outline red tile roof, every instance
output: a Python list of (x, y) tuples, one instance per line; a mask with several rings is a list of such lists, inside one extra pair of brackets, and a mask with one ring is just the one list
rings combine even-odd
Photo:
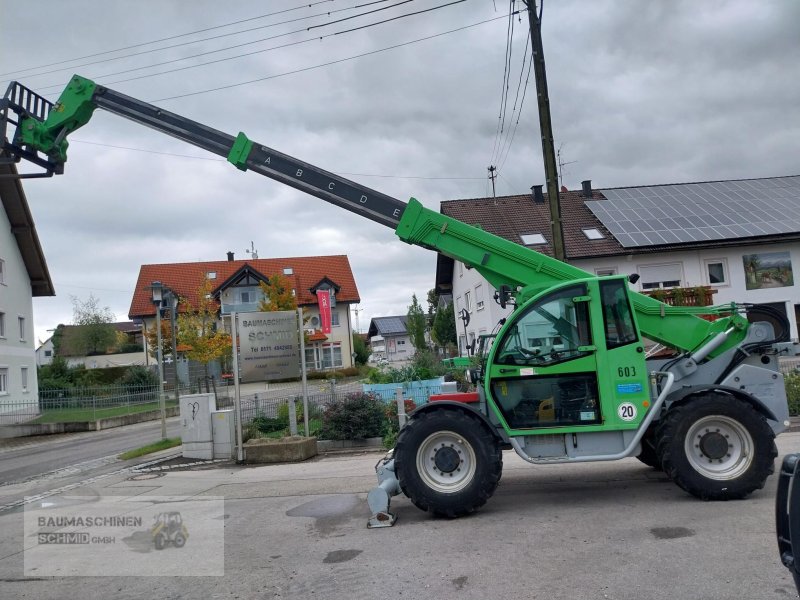
[(151, 300), (150, 286), (153, 281), (159, 281), (183, 297), (194, 299), (206, 273), (215, 272), (217, 277), (211, 281), (214, 287), (225, 281), (238, 270), (247, 265), (267, 277), (283, 273), (284, 269), (291, 268), (294, 274), (285, 276), (292, 282), (292, 287), (296, 290), (298, 305), (316, 305), (317, 301), (316, 297), (310, 293), (309, 289), (326, 277), (341, 287), (335, 298), (340, 302), (360, 302), (359, 293), (346, 255), (293, 257), (282, 258), (159, 264), (150, 264), (141, 266), (129, 312), (129, 318), (141, 318), (155, 315), (155, 308)]
[[(486, 231), (522, 245), (521, 234), (539, 233), (547, 240), (546, 244), (530, 247), (538, 252), (553, 256), (551, 243), (550, 212), (546, 194), (544, 203), (535, 203), (531, 195), (525, 195), (445, 201), (441, 202), (441, 212), (469, 224), (479, 225)], [(587, 198), (579, 191), (563, 191), (559, 194), (561, 206), (563, 229), (567, 258), (574, 259), (605, 255), (621, 254), (626, 251), (585, 205)], [(605, 237), (599, 240), (588, 240), (582, 229), (597, 228)], [(600, 192), (594, 190), (593, 199), (605, 199)]]

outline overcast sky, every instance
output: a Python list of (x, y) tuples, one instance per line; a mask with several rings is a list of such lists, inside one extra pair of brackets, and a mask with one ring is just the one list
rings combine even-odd
[[(522, 93), (517, 94), (527, 33), (527, 14), (515, 19), (510, 61), (506, 62), (509, 2), (501, 0), (471, 0), (347, 33), (331, 34), (449, 3), (445, 0), (367, 2), (363, 0), (301, 1), (239, 2), (146, 0), (137, 2), (74, 0), (69, 2), (0, 0), (0, 81), (16, 79), (54, 101), (73, 72), (233, 135), (243, 130), (251, 139), (404, 200), (413, 196), (437, 211), (441, 200), (491, 195), (487, 166), (498, 165), (497, 195), (528, 193), (531, 185), (544, 183), (533, 77), (520, 112)], [(543, 35), (556, 148), (561, 150), (563, 184), (572, 189), (588, 178), (596, 188), (800, 174), (800, 33), (800, 3), (794, 0), (736, 1), (547, 0), (543, 11)], [(219, 158), (100, 110), (86, 127), (72, 135), (65, 175), (23, 183), (58, 296), (33, 300), (36, 335), (42, 342), (56, 325), (72, 321), (71, 295), (84, 300), (93, 294), (121, 320), (126, 320), (140, 264), (225, 259), (227, 250), (244, 259), (252, 241), (260, 258), (347, 253), (362, 299), (358, 321), (363, 332), (372, 317), (405, 314), (413, 292), (423, 301), (435, 278), (435, 254), (400, 243), (391, 230), (253, 173), (242, 173)], [(509, 95), (502, 137), (497, 136), (506, 63)], [(386, 7), (383, 11), (336, 23), (331, 21)]]

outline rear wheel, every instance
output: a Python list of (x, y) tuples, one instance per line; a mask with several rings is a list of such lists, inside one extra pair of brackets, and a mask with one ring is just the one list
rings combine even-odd
[(490, 430), (477, 418), (456, 409), (439, 409), (419, 414), (412, 418), (399, 434), (394, 453), (396, 470), (402, 491), (420, 509), (451, 518), (469, 514), (484, 504), (493, 494), (498, 484), (502, 471), (502, 455), (498, 442)]
[(713, 393), (695, 399), (668, 411), (657, 430), (657, 450), (663, 470), (679, 486), (696, 497), (706, 500), (724, 500), (744, 498), (752, 492), (763, 487), (767, 478), (774, 470), (774, 460), (777, 455), (773, 432), (763, 417), (748, 403), (732, 396)]

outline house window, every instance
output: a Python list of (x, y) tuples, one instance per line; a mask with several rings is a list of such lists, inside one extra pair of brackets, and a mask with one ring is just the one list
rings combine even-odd
[(466, 337), (462, 335), (460, 336), (459, 337), (459, 344), (460, 354), (464, 355), (466, 348)]
[(8, 394), (8, 368), (4, 367), (0, 369), (0, 394)]
[(611, 276), (617, 274), (617, 268), (596, 268), (595, 273), (598, 277)]
[(459, 277), (463, 276), (463, 263), (459, 261), (457, 261), (458, 267), (458, 271)]
[(682, 267), (681, 263), (672, 263), (668, 264), (639, 266), (639, 271), (641, 286), (642, 290), (649, 290), (665, 288), (678, 287), (681, 285), (682, 278)]
[(20, 341), (25, 341), (25, 337), (26, 333), (25, 328), (25, 318), (23, 317), (18, 317), (19, 331), (19, 337)]
[(520, 237), (524, 245), (528, 246), (535, 245), (542, 245), (547, 243), (547, 242), (543, 235), (539, 233), (529, 233), (527, 234), (520, 234)]
[(332, 310), (331, 315), (331, 325), (334, 326), (338, 326), (340, 325), (339, 314), (338, 312)]
[(727, 265), (725, 259), (710, 259), (705, 261), (705, 266), (708, 283), (713, 286), (723, 286), (728, 285), (727, 270)]
[(206, 275), (209, 280), (213, 280), (216, 279), (217, 275), (218, 274), (214, 271), (210, 271), (206, 273)]
[(605, 237), (602, 232), (595, 228), (587, 228), (582, 230), (583, 234), (585, 235), (588, 240), (599, 240)]
[(241, 290), (239, 293), (240, 303), (245, 304), (255, 303), (255, 290)]
[(482, 310), (484, 307), (484, 302), (483, 287), (481, 283), (475, 287), (475, 294), (476, 306), (477, 310)]
[(24, 392), (28, 390), (28, 368), (26, 367), (21, 367), (21, 386)]
[(465, 307), (468, 312), (471, 312), (472, 310), (471, 294), (470, 291), (466, 291), (464, 295)]
[(459, 295), (456, 299), (456, 314), (460, 313), (462, 308), (462, 299)]
[(5, 338), (5, 313), (0, 312), (0, 338)]
[(52, 355), (52, 351), (50, 350), (45, 350), (44, 352), (44, 356), (47, 357), (51, 357)]

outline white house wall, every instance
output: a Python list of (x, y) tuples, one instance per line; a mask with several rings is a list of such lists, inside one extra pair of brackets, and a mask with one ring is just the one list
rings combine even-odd
[[(714, 304), (736, 303), (784, 303), (791, 327), (791, 337), (798, 340), (798, 329), (795, 307), (800, 308), (800, 290), (796, 281), (800, 274), (800, 243), (757, 245), (644, 254), (637, 254), (576, 260), (572, 264), (593, 274), (610, 270), (626, 275), (640, 272), (643, 267), (665, 265), (677, 263), (681, 266), (681, 287), (709, 285), (707, 262), (721, 260), (725, 266), (726, 282), (721, 285), (712, 285), (717, 291), (713, 299)], [(484, 333), (491, 333), (500, 319), (510, 314), (511, 308), (501, 309), (493, 298), (495, 291), (490, 284), (473, 269), (467, 269), (456, 260), (453, 275), (453, 300), (455, 304), (456, 328), (461, 352), (465, 343)], [(781, 253), (788, 252), (791, 260), (794, 286), (746, 290), (743, 256), (751, 254)], [(472, 309), (470, 313), (470, 322), (465, 331), (463, 322), (458, 316), (461, 309), (465, 307), (465, 291), (471, 294)], [(479, 309), (476, 305), (476, 289), (482, 285), (484, 305)], [(641, 281), (631, 287), (637, 291), (642, 291)]]
[[(35, 406), (38, 402), (38, 391), (33, 320), (32, 295), (30, 279), (17, 244), (11, 232), (10, 223), (4, 210), (0, 209), (0, 258), (3, 262), (3, 283), (0, 283), (0, 313), (4, 313), (4, 334), (0, 339), (0, 367), (6, 375), (6, 391), (0, 393), (0, 412), (9, 412), (31, 404)], [(23, 387), (23, 369), (27, 369), (27, 387)], [(20, 318), (24, 319), (24, 333), (20, 336)]]
[[(723, 285), (712, 285), (717, 291), (713, 298), (713, 304), (722, 304), (731, 302), (744, 303), (784, 303), (791, 327), (791, 338), (798, 339), (798, 333), (795, 306), (800, 304), (800, 292), (796, 280), (800, 273), (800, 243), (757, 245), (687, 251), (668, 252), (656, 254), (643, 254), (582, 260), (572, 263), (594, 274), (599, 270), (614, 268), (618, 274), (638, 273), (643, 266), (652, 266), (675, 263), (680, 263), (683, 273), (681, 287), (690, 287), (702, 285), (710, 285), (706, 265), (708, 261), (721, 259), (725, 263), (727, 282)], [(743, 256), (752, 254), (779, 253), (788, 251), (792, 265), (794, 286), (746, 290)], [(631, 287), (637, 291), (641, 291), (641, 281)]]

